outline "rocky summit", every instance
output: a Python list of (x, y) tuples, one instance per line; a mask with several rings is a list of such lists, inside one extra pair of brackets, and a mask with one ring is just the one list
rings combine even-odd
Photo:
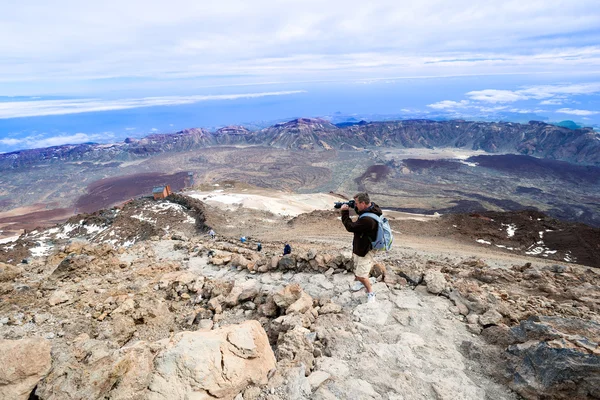
[[(197, 199), (183, 192), (163, 200), (139, 199), (116, 208), (78, 215), (55, 227), (32, 231), (15, 242), (1, 243), (0, 287), (0, 399), (282, 399), (600, 399), (600, 277), (598, 270), (573, 263), (567, 264), (525, 253), (515, 254), (441, 233), (440, 220), (410, 214), (392, 224), (396, 237), (392, 251), (375, 254), (376, 263), (371, 273), (377, 301), (367, 304), (365, 290), (353, 291), (351, 235), (346, 232), (334, 211), (306, 212), (289, 199), (276, 214), (274, 202), (258, 207), (222, 199), (222, 208), (209, 201), (225, 194), (219, 192)], [(523, 230), (524, 223), (499, 214), (448, 219), (464, 233), (469, 226), (490, 237), (496, 230)], [(292, 254), (281, 255), (284, 243), (292, 244)], [(498, 225), (484, 225), (494, 219)]]

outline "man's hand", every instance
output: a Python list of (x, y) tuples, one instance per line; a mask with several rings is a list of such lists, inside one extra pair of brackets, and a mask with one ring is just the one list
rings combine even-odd
[(348, 210), (349, 208), (348, 204), (343, 204), (341, 207), (341, 211)]

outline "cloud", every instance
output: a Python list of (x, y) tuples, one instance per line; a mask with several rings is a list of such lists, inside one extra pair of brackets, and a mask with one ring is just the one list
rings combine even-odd
[(8, 147), (19, 145), (20, 148), (42, 148), (54, 146), (58, 146), (68, 144), (77, 144), (89, 142), (105, 142), (114, 139), (114, 134), (111, 132), (106, 132), (99, 134), (76, 133), (71, 135), (61, 134), (49, 137), (45, 134), (33, 135), (18, 139), (10, 138), (0, 139), (0, 144), (4, 144)]
[(473, 100), (479, 101), (495, 103), (514, 102), (520, 100), (526, 100), (528, 97), (521, 95), (515, 91), (506, 90), (486, 89), (487, 90), (472, 91), (465, 94)]
[(494, 103), (505, 103), (533, 99), (548, 99), (544, 104), (561, 104), (555, 102), (563, 100), (565, 96), (584, 95), (588, 95), (600, 93), (600, 82), (590, 82), (590, 83), (556, 85), (544, 85), (532, 86), (516, 90), (504, 90), (488, 89), (469, 92), (465, 95), (473, 100)]
[(218, 95), (171, 96), (113, 100), (91, 99), (42, 100), (34, 101), (0, 102), (0, 119), (23, 117), (57, 115), (127, 109), (143, 107), (160, 106), (170, 106), (193, 103), (212, 100), (232, 100), (244, 98), (255, 98), (269, 96), (278, 96), (296, 94), (306, 92), (301, 90), (287, 91)]
[(439, 102), (427, 105), (428, 107), (441, 110), (446, 109), (450, 109), (463, 108), (469, 104), (469, 102), (470, 101), (462, 100), (458, 102), (449, 100), (445, 100)]
[(0, 143), (4, 144), (8, 146), (13, 146), (19, 144), (23, 142), (23, 139), (9, 138), (2, 138), (4, 139), (0, 139)]
[(42, 139), (32, 140), (28, 140), (28, 143), (32, 144), (32, 147), (39, 148), (47, 147), (56, 146), (67, 144), (77, 144), (82, 143), (89, 142), (93, 141), (92, 137), (84, 133), (77, 133), (72, 135), (56, 136)]
[(581, 116), (587, 116), (600, 114), (600, 112), (598, 111), (582, 110), (578, 109), (562, 108), (558, 110), (555, 111), (558, 113), (574, 115)]
[(552, 99), (548, 100), (544, 100), (539, 103), (541, 105), (561, 105), (563, 104), (563, 100), (561, 99)]
[(0, 77), (15, 92), (36, 90), (40, 93), (62, 93), (82, 87), (81, 82), (88, 82), (98, 90), (109, 90), (125, 83), (141, 88), (150, 81), (201, 78), (205, 85), (255, 83), (261, 82), (397, 76), (405, 77), (422, 73), (434, 76), (555, 72), (597, 72), (600, 57), (597, 28), (600, 24), (597, 0), (533, 0), (525, 6), (518, 0), (494, 0), (487, 2), (428, 0), (407, 6), (408, 1), (386, 0), (371, 2), (355, 0), (256, 1), (224, 0), (214, 3), (185, 0), (173, 0), (168, 2), (135, 0), (107, 0), (97, 4), (85, 4), (70, 0), (43, 1), (33, 0), (25, 2), (4, 2), (0, 4)]

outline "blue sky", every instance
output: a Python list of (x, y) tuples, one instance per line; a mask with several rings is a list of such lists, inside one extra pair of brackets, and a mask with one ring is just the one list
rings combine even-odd
[(224, 1), (219, 2), (108, 0), (98, 3), (59, 0), (18, 2), (8, 0), (0, 5), (0, 152), (70, 142), (119, 140), (126, 134), (140, 135), (192, 126), (213, 126), (274, 120), (300, 116), (328, 116), (336, 112), (359, 116), (438, 117), (484, 119), (506, 119), (530, 116), (549, 121), (572, 120), (587, 126), (600, 126), (600, 3), (596, 0), (466, 1), (462, 0), (382, 1)]

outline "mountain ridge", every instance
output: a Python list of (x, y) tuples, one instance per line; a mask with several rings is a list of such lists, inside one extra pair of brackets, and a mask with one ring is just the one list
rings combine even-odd
[(429, 148), (448, 147), (485, 151), (489, 153), (514, 153), (584, 165), (600, 166), (600, 140), (592, 128), (571, 129), (536, 121), (523, 124), (508, 122), (478, 122), (462, 120), (437, 121), (421, 119), (392, 121), (375, 121), (340, 127), (320, 118), (299, 118), (255, 131), (239, 126), (227, 126), (212, 132), (202, 128), (190, 128), (175, 133), (153, 134), (140, 139), (127, 138), (122, 142), (107, 144), (70, 144), (45, 148), (24, 150), (0, 154), (0, 168), (18, 168), (41, 164), (53, 164), (61, 161), (74, 162), (95, 162), (130, 161), (160, 153), (177, 152), (222, 145), (251, 145), (298, 150), (325, 150), (379, 147), (388, 148)]

